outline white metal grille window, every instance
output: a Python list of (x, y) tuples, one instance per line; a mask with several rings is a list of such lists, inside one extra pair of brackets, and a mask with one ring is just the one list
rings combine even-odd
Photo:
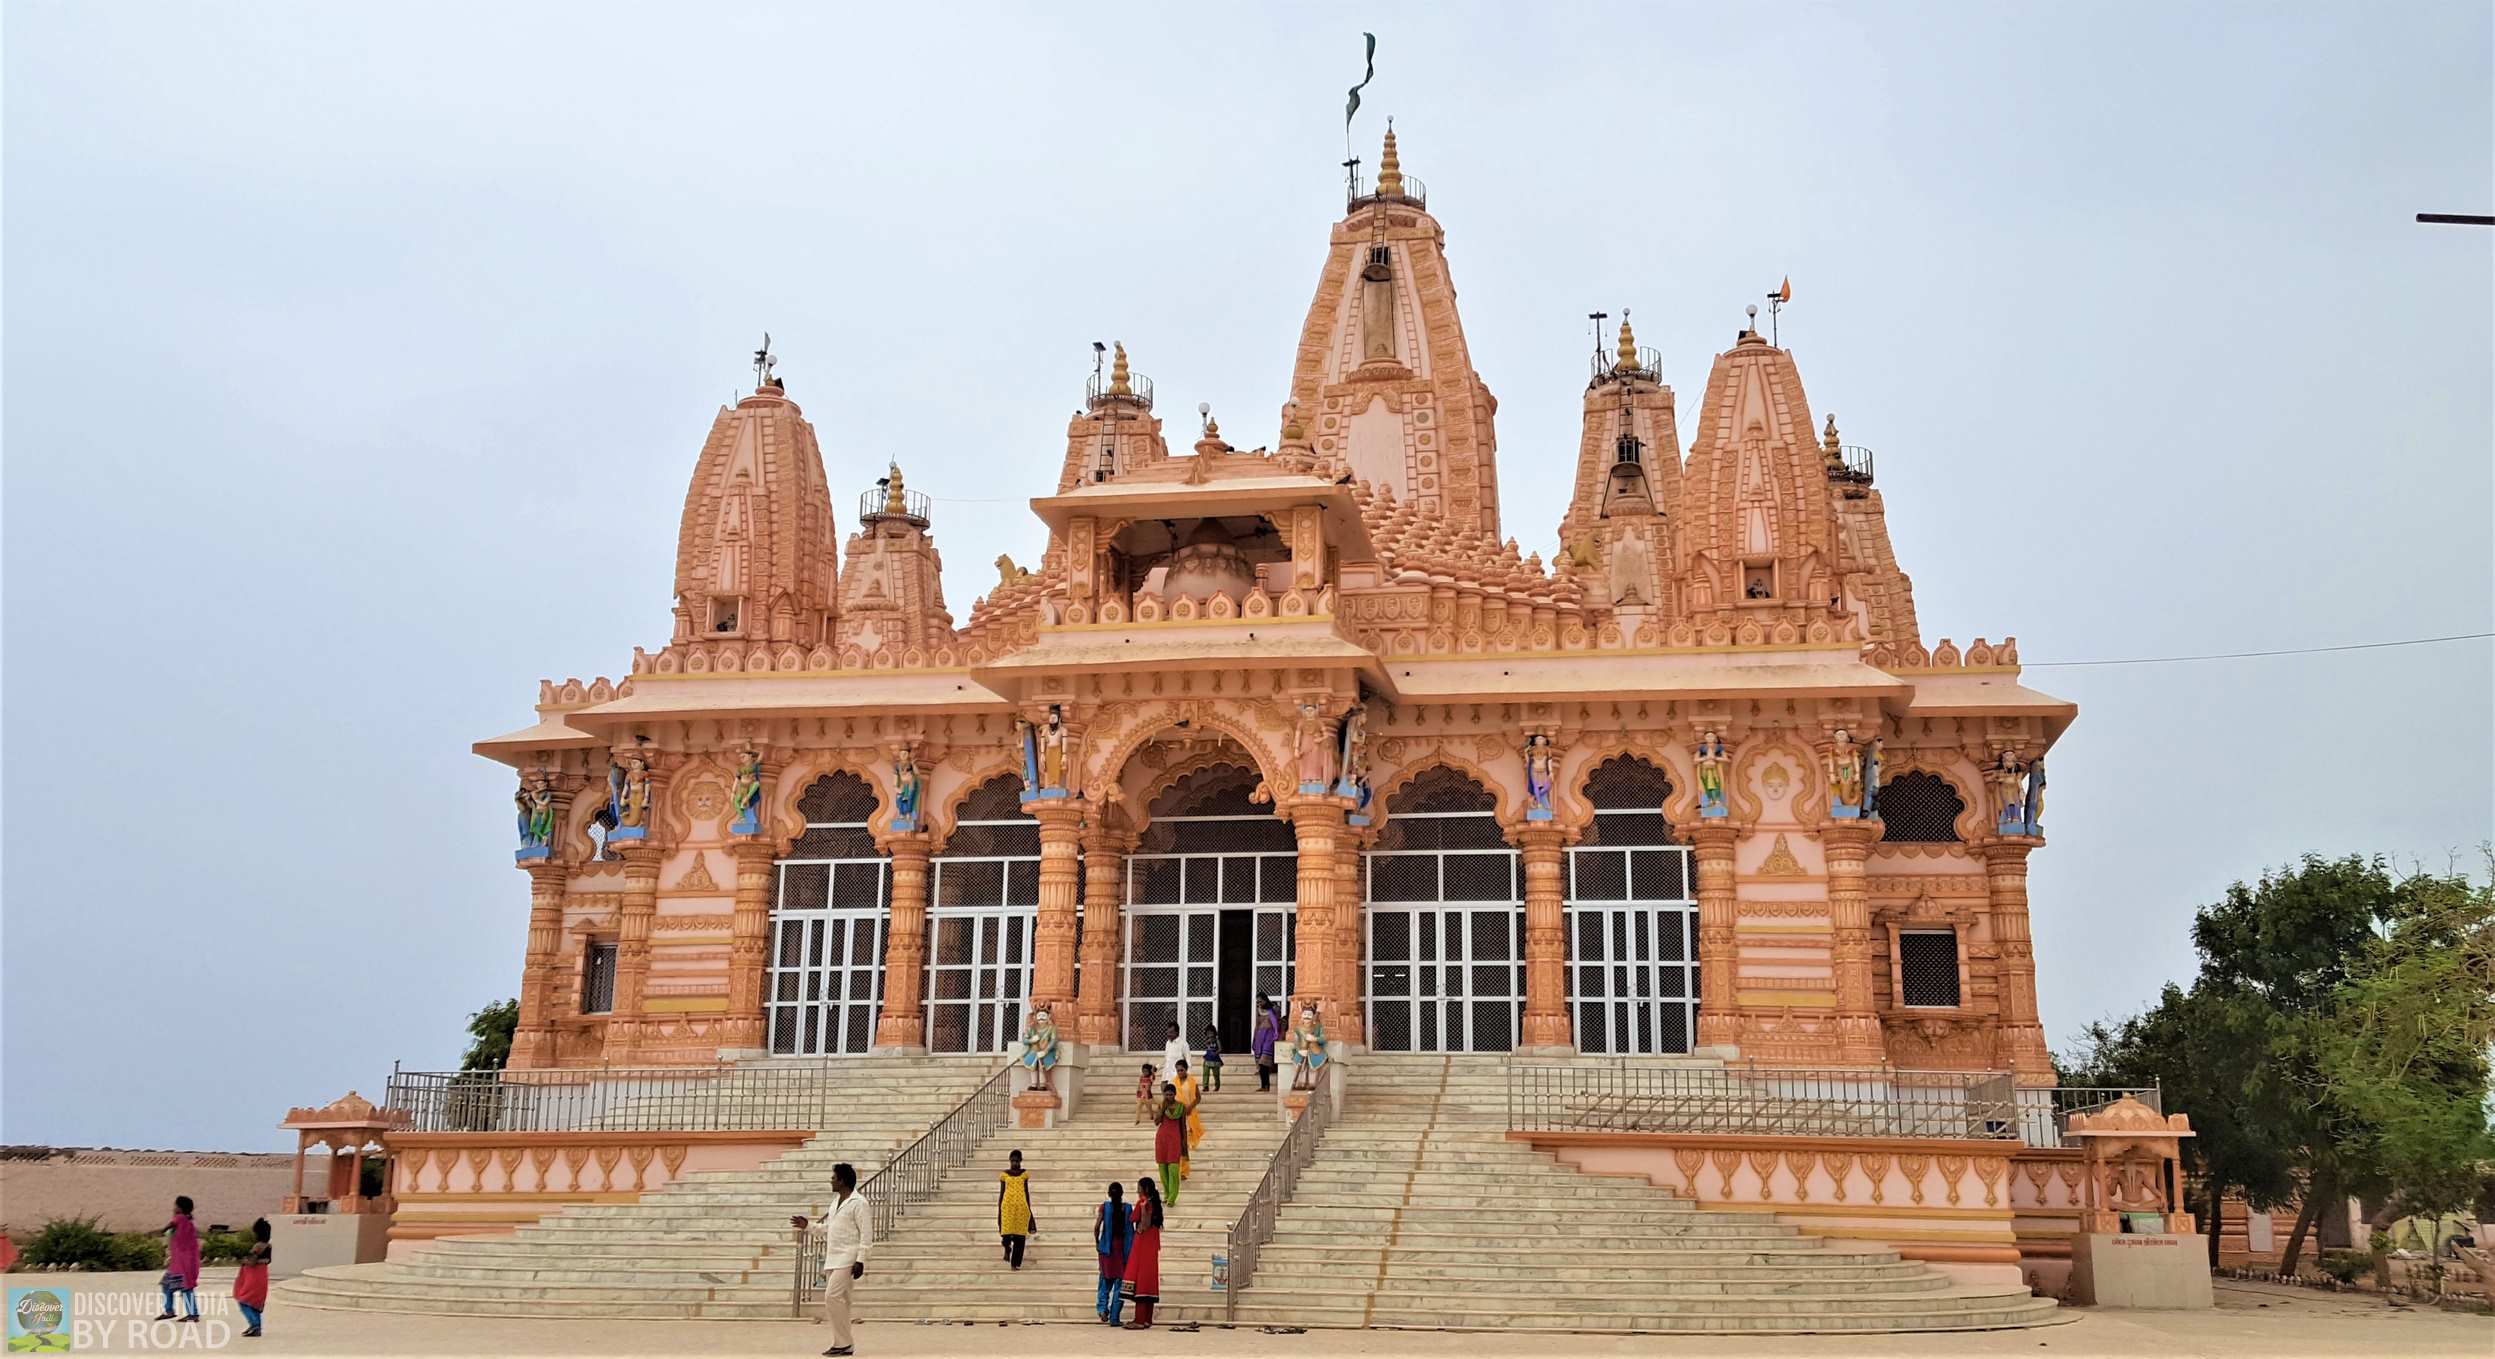
[(1039, 823), (1021, 806), (1019, 778), (1004, 774), (980, 786), (966, 799), (942, 854), (932, 859), (927, 950), (927, 1043), (933, 1053), (1002, 1052), (1019, 1040), (1030, 985), (1039, 873)]
[(1897, 939), (1901, 1005), (1916, 1008), (1955, 1008), (1961, 1005), (1961, 984), (1958, 939), (1955, 930), (1900, 930)]
[(1202, 1050), (1207, 1024), (1220, 1023), (1227, 1052), (1244, 1051), (1253, 1020), (1252, 1001), (1259, 994), (1286, 1002), (1292, 987), (1296, 898), (1296, 840), (1290, 825), (1248, 800), (1258, 776), (1246, 766), (1219, 765), (1188, 775), (1154, 801), (1143, 835), (1125, 865), (1125, 942), (1120, 989), (1125, 1043), (1132, 1051), (1159, 1051), (1170, 1023), (1178, 1022), (1190, 1051)]
[(611, 941), (593, 941), (586, 945), (583, 957), (580, 1009), (583, 1014), (603, 1014), (612, 1012), (618, 945)]
[(1523, 915), (1519, 856), (1506, 843), (1497, 821), (1495, 796), (1459, 772), (1442, 768), (1425, 771), (1387, 801), (1387, 817), (1376, 847), (1363, 857), (1366, 880), (1366, 1013), (1370, 1045), (1380, 1051), (1509, 1051), (1517, 1043), (1523, 996)]
[(1661, 810), (1672, 790), (1665, 772), (1644, 759), (1624, 755), (1606, 761), (1591, 774), (1584, 788), (1593, 811), (1586, 832), (1568, 853), (1565, 883), (1570, 1005), (1577, 1047), (1584, 1053), (1684, 1053), (1694, 1042), (1697, 1001), (1697, 911), (1691, 850), (1671, 843), (1671, 829)]
[(1880, 790), (1875, 808), (1883, 823), (1882, 843), (1954, 843), (1960, 840), (1955, 824), (1966, 808), (1963, 799), (1946, 779), (1928, 772), (1906, 772), (1886, 782)]
[(775, 866), (771, 959), (766, 979), (766, 1021), (770, 1050), (776, 1054), (813, 1055), (865, 1053), (871, 1049), (882, 996), (882, 963), (889, 904), (889, 864), (875, 844), (867, 823), (877, 809), (874, 792), (860, 776), (843, 772), (815, 781), (797, 803), (807, 828)]

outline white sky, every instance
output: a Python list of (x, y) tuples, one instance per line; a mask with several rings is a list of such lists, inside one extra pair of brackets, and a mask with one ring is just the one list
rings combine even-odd
[[(1818, 410), (1871, 448), (1928, 640), (2016, 634), (2029, 663), (2368, 641), (2490, 629), (2495, 230), (2415, 225), (2418, 210), (2495, 211), (2495, 23), (2486, 4), (1260, 7), (1216, 16), (1154, 9), (18, 3), (5, 11), (5, 1140), (259, 1149), (286, 1108), (456, 1061), (467, 1011), (517, 989), (528, 892), (510, 863), (509, 774), (467, 743), (527, 722), (538, 676), (613, 674), (665, 638), (677, 513), (699, 440), (767, 327), (844, 504), (895, 455), (936, 504), (952, 609), (964, 617), (1001, 549), (1035, 561), (1044, 535), (1020, 499), (1049, 489), (1096, 339), (1125, 339), (1183, 442), (1200, 399), (1239, 445), (1268, 444), (1339, 192), (1342, 100), (1367, 26), (1381, 48), (1356, 137), (1369, 159), (1388, 113), (1447, 233), (1473, 356), (1498, 397), (1506, 528), (1548, 555), (1574, 456), (1589, 311), (1630, 308), (1687, 408), (1748, 303), (1790, 273), (1785, 330)], [(2042, 1004), (2055, 1041), (2189, 973), (2191, 908), (2299, 852), (2378, 851), (2439, 866), (2495, 827), (2494, 653), (2486, 643), (2200, 665), (2030, 671), (2083, 714), (2053, 758), (2052, 837), (2032, 876)]]

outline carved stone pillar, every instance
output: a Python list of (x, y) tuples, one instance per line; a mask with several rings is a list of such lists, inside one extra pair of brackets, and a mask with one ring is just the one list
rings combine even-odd
[(1704, 821), (1684, 829), (1684, 836), (1694, 847), (1699, 928), (1699, 1002), (1697, 1046), (1730, 1052), (1738, 1047), (1741, 1032), (1735, 988), (1738, 964), (1734, 872), (1734, 852), (1739, 833), (1732, 825), (1718, 821)]
[(531, 904), (517, 1028), (508, 1065), (517, 1070), (555, 1065), (556, 1043), (553, 1022), (557, 1012), (563, 900), (570, 867), (558, 861), (539, 861), (525, 865), (530, 881)]
[(1347, 828), (1335, 851), (1335, 895), (1329, 953), (1332, 972), (1330, 991), (1337, 1001), (1335, 1014), (1328, 1019), (1329, 1034), (1352, 1047), (1365, 1047), (1363, 943), (1365, 920), (1363, 854), (1366, 845), (1374, 841), (1376, 831)]
[(1525, 928), (1525, 1000), (1520, 1050), (1545, 1053), (1574, 1052), (1566, 1000), (1566, 966), (1562, 867), (1565, 833), (1561, 827), (1545, 822), (1527, 824), (1517, 835), (1524, 880)]
[(1131, 834), (1095, 826), (1084, 842), (1084, 881), (1081, 944), (1082, 963), (1077, 1023), (1059, 1026), (1085, 1045), (1116, 1048), (1122, 1044), (1119, 1017), (1119, 977), (1123, 946), (1122, 895), (1123, 859), (1135, 841)]
[(617, 929), (617, 955), (612, 1008), (603, 1057), (610, 1063), (631, 1060), (638, 1045), (651, 960), (651, 931), (656, 909), (656, 895), (664, 850), (642, 841), (617, 847), (624, 862), (625, 881)]
[(728, 847), (735, 869), (729, 968), (730, 993), (729, 1020), (721, 1047), (754, 1050), (765, 1048), (764, 998), (774, 846), (764, 840), (733, 839)]
[(1031, 1010), (1048, 1007), (1062, 1030), (1065, 1017), (1077, 1014), (1075, 967), (1080, 879), (1079, 842), (1086, 808), (1079, 801), (1045, 800), (1027, 804), (1039, 823), (1040, 839)]
[(1343, 1010), (1334, 991), (1329, 959), (1335, 921), (1336, 857), (1346, 832), (1346, 807), (1339, 798), (1308, 796), (1295, 801), (1289, 810), (1297, 841), (1296, 925), (1294, 981), (1298, 994), (1290, 1011), (1295, 1016), (1300, 1002), (1316, 1001), (1330, 1035)]
[(883, 843), (891, 872), (890, 903), (883, 966), (884, 1000), (876, 1031), (875, 1048), (880, 1051), (924, 1052), (924, 997), (929, 869), (929, 837), (923, 832), (890, 835)]
[(2000, 1050), (2008, 1057), (2011, 1067), (2023, 1080), (2044, 1084), (2054, 1084), (2053, 1071), (2038, 1012), (2026, 887), (2028, 855), (2042, 842), (2034, 837), (1997, 837), (1982, 845), (1991, 915), (1991, 935), (1999, 951)]
[(1837, 1019), (1838, 1059), (1850, 1063), (1885, 1063), (1885, 1045), (1874, 1001), (1873, 956), (1865, 875), (1866, 858), (1879, 830), (1878, 822), (1830, 821), (1820, 831), (1827, 867)]

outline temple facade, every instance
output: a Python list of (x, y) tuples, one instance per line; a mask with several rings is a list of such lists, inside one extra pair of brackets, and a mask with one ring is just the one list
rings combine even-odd
[(2014, 641), (1925, 644), (1866, 453), (1812, 411), (1793, 357), (1747, 327), (1714, 359), (1687, 432), (1659, 359), (1622, 324), (1590, 366), (1571, 498), (1548, 563), (1501, 528), (1494, 397), (1470, 360), (1442, 228), (1389, 136), (1373, 183), (1356, 183), (1329, 240), (1270, 447), (1235, 448), (1210, 418), (1177, 450), (1122, 344), (1070, 419), (1055, 483), (1033, 485), (1048, 547), (1029, 570), (1000, 557), (998, 583), (958, 622), (945, 605), (931, 506), (883, 456), (833, 459), (764, 356), (755, 391), (718, 414), (695, 460), (679, 529), (671, 631), (620, 680), (542, 682), (534, 724), (475, 747), (518, 771), (518, 860), (530, 890), (514, 1067), (713, 1064), (726, 1055), (1005, 1051), (1039, 1008), (1082, 1045), (1158, 1050), (1172, 1021), (1243, 1047), (1255, 995), (1313, 1007), (1347, 1050), (1712, 1054), (1777, 1065), (2002, 1071), (2049, 1084), (2024, 885), (2042, 830), (2045, 755), (2076, 709), (2022, 685)]

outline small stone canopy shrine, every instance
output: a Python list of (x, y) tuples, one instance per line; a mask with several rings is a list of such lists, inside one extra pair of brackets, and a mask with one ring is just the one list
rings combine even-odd
[[(386, 1175), (384, 1193), (377, 1199), (362, 1194), (361, 1171), (365, 1151), (386, 1152), (385, 1136), (407, 1124), (405, 1112), (377, 1107), (352, 1090), (327, 1106), (291, 1108), (280, 1126), (297, 1132), (293, 1191), (282, 1204), (286, 1214), (328, 1213), (335, 1214), (389, 1213), (392, 1209)], [(308, 1157), (315, 1148), (325, 1148), (330, 1152), (323, 1191), (311, 1196), (304, 1192)]]

